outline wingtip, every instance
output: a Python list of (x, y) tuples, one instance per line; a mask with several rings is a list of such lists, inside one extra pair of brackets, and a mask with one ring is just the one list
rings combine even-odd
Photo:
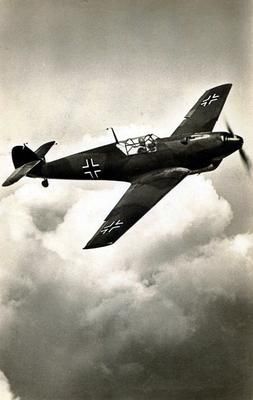
[(230, 90), (232, 86), (232, 83), (223, 83), (225, 84), (218, 85), (211, 88), (208, 90), (215, 90), (223, 88), (225, 88), (223, 89), (228, 88)]
[(220, 86), (222, 86), (231, 88), (233, 84), (231, 83), (226, 83), (222, 85)]
[(90, 246), (88, 242), (82, 249), (85, 250), (90, 249), (95, 247)]
[(10, 186), (12, 184), (8, 181), (10, 180), (8, 178), (7, 180), (3, 182), (1, 186), (4, 187)]
[(85, 245), (86, 246), (82, 248), (83, 250), (92, 249), (106, 247), (113, 244), (113, 242), (104, 243), (102, 244), (96, 243), (92, 241), (90, 241)]

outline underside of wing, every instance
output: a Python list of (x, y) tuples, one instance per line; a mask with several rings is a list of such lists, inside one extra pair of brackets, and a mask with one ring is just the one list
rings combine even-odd
[(146, 213), (165, 195), (177, 185), (184, 177), (188, 175), (189, 170), (184, 168), (175, 168), (173, 169), (161, 170), (146, 174), (139, 177), (134, 181), (114, 208), (107, 217), (102, 225), (85, 247), (85, 249), (100, 247), (112, 244), (117, 240)]
[(186, 115), (185, 118), (171, 136), (181, 138), (188, 134), (208, 131), (212, 131), (218, 119), (228, 95), (233, 84), (225, 84), (213, 88), (208, 90), (201, 96), (197, 102)]

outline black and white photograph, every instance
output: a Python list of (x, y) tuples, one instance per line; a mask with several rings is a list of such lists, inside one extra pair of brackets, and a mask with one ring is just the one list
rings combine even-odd
[(253, 1), (248, 0), (0, 0), (0, 182), (0, 400), (253, 400), (253, 22)]

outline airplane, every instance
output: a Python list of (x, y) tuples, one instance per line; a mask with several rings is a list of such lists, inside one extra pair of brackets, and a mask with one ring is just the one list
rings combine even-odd
[(243, 138), (234, 134), (227, 122), (227, 131), (212, 132), (233, 84), (224, 84), (207, 90), (190, 110), (181, 123), (169, 137), (160, 138), (152, 133), (141, 136), (119, 141), (113, 128), (106, 128), (111, 130), (116, 142), (84, 151), (49, 162), (45, 161), (45, 155), (55, 143), (55, 141), (48, 142), (39, 147), (35, 152), (25, 145), (12, 147), (12, 158), (15, 169), (2, 186), (8, 186), (16, 182), (24, 176), (43, 179), (42, 183), (43, 187), (48, 187), (48, 179), (99, 180), (125, 181), (131, 184), (119, 201), (105, 219), (101, 226), (84, 248), (89, 249), (110, 245), (114, 243), (161, 199), (180, 182), (189, 175), (215, 170), (224, 158), (238, 150), (246, 167), (249, 171), (252, 163), (242, 148)]

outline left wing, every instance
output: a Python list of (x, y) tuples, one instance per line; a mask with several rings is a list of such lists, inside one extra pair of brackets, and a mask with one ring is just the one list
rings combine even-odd
[(134, 181), (114, 208), (107, 217), (103, 224), (84, 248), (86, 249), (106, 246), (112, 244), (117, 240), (147, 212), (165, 195), (177, 185), (184, 177), (188, 175), (189, 170), (185, 168), (174, 168), (172, 169), (160, 170), (143, 175), (139, 177)]
[(201, 132), (212, 131), (216, 122), (218, 119), (228, 95), (233, 84), (223, 84), (215, 87), (206, 91), (199, 99), (196, 103), (190, 110), (185, 117), (185, 118), (177, 128), (172, 134), (171, 136), (179, 139), (183, 138), (187, 134), (197, 133)]

